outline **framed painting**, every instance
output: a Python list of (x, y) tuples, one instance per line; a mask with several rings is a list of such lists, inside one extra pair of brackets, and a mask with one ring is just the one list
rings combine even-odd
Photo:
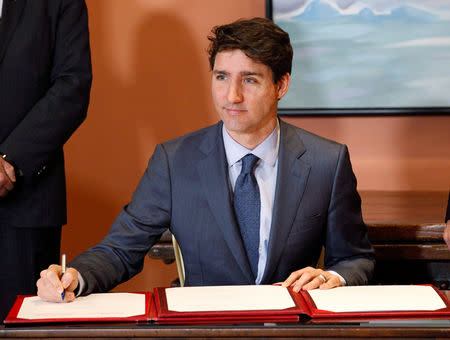
[(266, 0), (266, 15), (290, 35), (294, 55), (290, 89), (279, 105), (279, 114), (316, 115), (446, 115), (450, 114), (450, 0)]

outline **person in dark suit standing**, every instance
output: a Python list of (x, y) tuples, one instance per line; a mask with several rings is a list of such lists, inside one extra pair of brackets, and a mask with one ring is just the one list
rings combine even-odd
[[(212, 98), (221, 121), (217, 124), (158, 145), (131, 201), (122, 211), (102, 242), (80, 255), (73, 261), (60, 281), (61, 267), (55, 264), (43, 271), (37, 283), (39, 296), (46, 300), (61, 302), (61, 292), (66, 289), (66, 301), (74, 301), (76, 295), (107, 291), (136, 274), (142, 269), (144, 258), (151, 247), (168, 227), (175, 236), (183, 255), (187, 286), (266, 284), (281, 282), (285, 286), (292, 286), (294, 290), (367, 284), (374, 271), (374, 255), (361, 214), (361, 203), (346, 146), (323, 138), (283, 122), (277, 116), (277, 104), (289, 88), (293, 52), (288, 34), (268, 19), (254, 18), (216, 27), (210, 37), (209, 58), (212, 75)], [(325, 249), (325, 270), (315, 268), (323, 245)]]
[(92, 80), (87, 10), (84, 0), (0, 0), (1, 17), (0, 22), (0, 321), (4, 317), (17, 294), (36, 294), (35, 283), (43, 266), (59, 261), (61, 228), (66, 222), (66, 199), (63, 145), (86, 117)]

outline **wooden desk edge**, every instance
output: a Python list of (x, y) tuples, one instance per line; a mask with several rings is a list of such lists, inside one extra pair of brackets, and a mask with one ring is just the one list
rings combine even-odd
[(181, 337), (185, 338), (204, 337), (212, 337), (216, 338), (225, 337), (306, 337), (316, 338), (321, 337), (336, 338), (387, 337), (434, 337), (445, 338), (450, 337), (450, 327), (436, 327), (410, 326), (406, 327), (390, 326), (356, 326), (342, 325), (342, 326), (326, 324), (322, 325), (276, 326), (243, 326), (239, 327), (207, 326), (153, 326), (149, 327), (129, 326), (112, 327), (106, 328), (91, 326), (84, 327), (80, 326), (69, 326), (59, 329), (49, 327), (37, 329), (27, 328), (8, 328), (0, 329), (0, 338), (79, 338), (134, 337)]

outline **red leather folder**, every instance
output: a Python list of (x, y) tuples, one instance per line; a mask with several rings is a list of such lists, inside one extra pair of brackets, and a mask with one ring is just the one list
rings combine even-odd
[(290, 291), (291, 296), (296, 306), (282, 310), (278, 310), (224, 311), (216, 310), (212, 311), (190, 312), (184, 312), (172, 311), (168, 309), (165, 288), (159, 287), (154, 289), (154, 298), (155, 306), (153, 320), (160, 324), (219, 324), (242, 323), (272, 323), (299, 322), (299, 315), (303, 314), (303, 300), (300, 295)]
[(194, 312), (181, 312), (169, 310), (167, 304), (166, 289), (161, 287), (155, 288), (153, 294), (149, 292), (137, 293), (135, 294), (145, 294), (146, 308), (145, 314), (126, 317), (67, 318), (41, 319), (21, 319), (17, 317), (25, 296), (20, 294), (4, 322), (8, 324), (49, 323), (98, 322), (155, 322), (159, 324), (226, 324), (249, 323), (275, 323), (298, 322), (301, 316), (308, 316), (315, 322), (332, 322), (348, 320), (353, 321), (364, 321), (378, 319), (385, 319), (408, 318), (415, 319), (434, 318), (438, 319), (445, 318), (450, 318), (450, 302), (435, 286), (427, 285), (432, 287), (443, 301), (446, 307), (435, 311), (388, 311), (336, 312), (318, 309), (307, 290), (296, 293), (288, 289), (295, 305), (294, 307), (278, 310), (219, 311), (221, 310)]
[(18, 295), (18, 296), (13, 306), (4, 321), (5, 324), (44, 323), (63, 323), (86, 322), (128, 322), (149, 321), (150, 310), (153, 303), (152, 292), (139, 292), (135, 294), (145, 294), (145, 300), (146, 310), (145, 314), (138, 315), (127, 317), (107, 317), (85, 318), (73, 318), (69, 317), (57, 318), (33, 319), (22, 319), (17, 317), (18, 314), (23, 302), (25, 297), (31, 297), (34, 295)]
[(382, 318), (415, 317), (436, 317), (434, 316), (450, 317), (450, 304), (446, 296), (435, 287), (431, 285), (422, 285), (432, 287), (443, 301), (446, 307), (444, 308), (432, 311), (409, 311), (405, 310), (397, 311), (375, 311), (353, 312), (336, 312), (318, 309), (315, 304), (308, 291), (301, 291), (300, 293), (302, 296), (308, 309), (307, 312), (305, 309), (306, 314), (312, 318), (329, 318), (333, 319), (340, 318), (363, 318), (364, 320), (382, 317)]

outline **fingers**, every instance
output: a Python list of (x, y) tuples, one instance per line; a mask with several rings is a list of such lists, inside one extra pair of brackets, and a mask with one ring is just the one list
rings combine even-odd
[(9, 191), (11, 191), (14, 187), (14, 183), (16, 180), (14, 172), (14, 167), (9, 163), (2, 158), (0, 156), (0, 197), (3, 197), (7, 195)]
[(326, 284), (328, 280), (326, 276), (325, 277), (325, 272), (319, 274), (318, 275), (313, 277), (310, 281), (302, 286), (303, 289), (305, 290), (309, 290), (318, 288)]
[(291, 273), (289, 277), (282, 283), (282, 286), (287, 287), (292, 286), (303, 274), (304, 273), (308, 271), (314, 270), (314, 268), (310, 267), (306, 267), (304, 268), (299, 270)]
[(38, 296), (45, 301), (58, 302), (63, 302), (61, 294), (65, 291), (65, 295), (64, 302), (70, 302), (75, 300), (75, 295), (73, 292), (78, 284), (78, 272), (73, 268), (67, 268), (64, 275), (60, 280), (61, 272), (61, 266), (57, 265), (52, 265), (47, 269), (42, 271), (39, 279), (36, 284), (38, 289)]
[(316, 278), (322, 271), (322, 270), (310, 267), (306, 267), (301, 269), (290, 274), (290, 275), (281, 285), (287, 287), (291, 287), (295, 292), (299, 292), (303, 287), (303, 286)]
[(328, 289), (340, 286), (341, 284), (340, 278), (338, 276), (322, 270), (309, 267), (307, 267), (300, 270), (293, 272), (282, 284), (283, 286), (288, 287), (292, 287), (294, 292), (299, 292), (301, 289), (306, 290), (314, 289), (318, 288), (323, 289)]
[(60, 280), (59, 277), (61, 273), (61, 267), (56, 265), (51, 265), (48, 269), (44, 270), (40, 273), (40, 278), (36, 283), (38, 290), (38, 296), (42, 299), (47, 301), (58, 302), (62, 301), (61, 294), (64, 289)]
[(319, 275), (323, 273), (323, 271), (321, 270), (313, 270), (309, 271), (305, 271), (294, 284), (292, 289), (296, 292), (298, 292), (302, 289), (306, 290), (318, 288), (318, 287), (325, 282), (323, 280)]
[(447, 223), (446, 228), (444, 230), (443, 238), (447, 245), (450, 251), (450, 219)]
[(78, 287), (78, 272), (76, 269), (72, 268), (67, 268), (65, 273), (61, 279), (62, 284), (67, 293), (72, 292)]
[(4, 161), (3, 164), (4, 170), (5, 168), (6, 173), (11, 181), (12, 182), (16, 182), (15, 170), (14, 168), (11, 164), (6, 161)]

